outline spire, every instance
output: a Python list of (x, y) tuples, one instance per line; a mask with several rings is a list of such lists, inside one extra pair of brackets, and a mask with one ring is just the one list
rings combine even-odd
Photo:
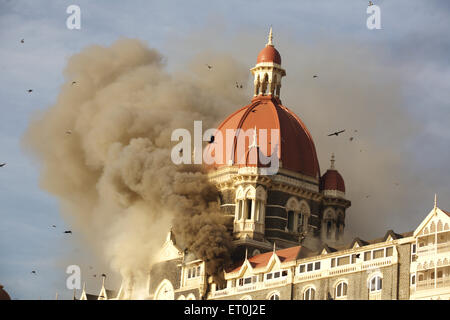
[(436, 213), (437, 205), (437, 195), (435, 192), (434, 203), (434, 209)]
[(245, 260), (249, 259), (248, 258), (248, 248), (246, 248), (245, 256)]
[(104, 288), (106, 276), (106, 274), (102, 274), (102, 288)]
[(335, 160), (335, 158), (334, 151), (331, 156), (331, 161), (330, 159), (331, 164), (330, 169), (334, 170), (335, 168), (335, 164), (334, 166)]
[(277, 252), (276, 251), (276, 242), (274, 241), (273, 249), (273, 253)]
[(268, 42), (267, 42), (266, 46), (273, 46), (273, 41), (272, 43), (273, 39), (272, 27), (271, 25), (268, 38)]

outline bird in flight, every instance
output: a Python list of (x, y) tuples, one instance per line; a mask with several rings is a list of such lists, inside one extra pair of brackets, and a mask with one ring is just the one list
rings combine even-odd
[(53, 228), (56, 228), (56, 225), (52, 225)]
[(67, 130), (65, 133), (69, 135), (73, 133), (72, 132), (71, 130)]
[(349, 141), (353, 141), (354, 139), (354, 137), (350, 137), (349, 140)]
[(317, 75), (313, 75), (313, 78), (318, 78), (318, 76)]
[(21, 39), (21, 43), (24, 43), (24, 39)]
[(30, 272), (33, 274), (36, 274), (36, 271), (34, 270)]
[(333, 132), (335, 133), (328, 134), (328, 136), (331, 136), (336, 135), (337, 136), (341, 133), (345, 132), (345, 128), (344, 130)]
[(2, 163), (1, 162), (0, 167), (4, 167), (6, 164), (7, 163)]
[(30, 93), (34, 91), (32, 89), (28, 89), (28, 93)]
[(63, 232), (66, 234), (72, 234), (72, 231), (68, 230)]
[(209, 68), (207, 69), (212, 69), (212, 66), (208, 64), (205, 65)]
[(72, 85), (76, 84), (76, 81), (72, 81)]
[(237, 81), (236, 83), (236, 88), (243, 88), (243, 85), (238, 83)]

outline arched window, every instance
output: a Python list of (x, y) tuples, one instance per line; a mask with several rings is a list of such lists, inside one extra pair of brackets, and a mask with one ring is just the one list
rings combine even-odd
[(279, 292), (274, 292), (270, 294), (268, 300), (280, 300), (280, 296)]
[(379, 275), (375, 275), (374, 277), (373, 275), (369, 282), (369, 289), (371, 293), (381, 291), (382, 289), (382, 277)]
[(338, 283), (335, 290), (335, 297), (338, 298), (345, 298), (347, 295), (348, 284), (346, 282), (342, 281), (343, 282)]
[(310, 287), (306, 289), (303, 294), (303, 299), (306, 300), (314, 300), (315, 298), (315, 289), (312, 287)]
[(295, 215), (294, 211), (290, 210), (289, 212), (288, 210), (287, 221), (287, 229), (292, 232), (293, 232), (295, 227), (294, 226), (294, 221)]
[(327, 230), (326, 228), (327, 239), (330, 239), (331, 235), (332, 222), (331, 221), (327, 221)]

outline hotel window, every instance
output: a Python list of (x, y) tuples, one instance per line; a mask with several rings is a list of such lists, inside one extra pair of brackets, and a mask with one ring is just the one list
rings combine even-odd
[(416, 254), (416, 246), (417, 248), (416, 244), (412, 244), (412, 250), (411, 248), (412, 254)]
[(368, 252), (364, 252), (364, 261), (368, 261), (371, 260), (371, 253), (373, 252), (369, 251)]
[(248, 277), (239, 279), (239, 286), (250, 285), (248, 284), (256, 283), (257, 281), (257, 276), (250, 276), (252, 277)]
[(315, 296), (315, 289), (311, 287), (307, 289), (306, 289), (303, 295), (303, 299), (306, 300), (314, 300)]
[(287, 229), (290, 231), (294, 231), (294, 211), (288, 211)]
[(337, 265), (339, 266), (346, 265), (350, 263), (350, 256), (346, 256), (342, 257), (339, 257), (337, 260)]
[(347, 296), (347, 292), (348, 286), (346, 282), (341, 282), (336, 286), (335, 297), (338, 298), (343, 298)]
[(415, 285), (416, 281), (416, 276), (415, 275), (411, 275), (411, 285)]
[(394, 256), (393, 255), (393, 247), (390, 247), (386, 248), (386, 257)]
[(371, 293), (373, 292), (377, 292), (382, 290), (382, 280), (381, 276), (377, 275), (375, 276), (373, 276), (370, 281), (370, 288), (369, 288)]
[(377, 259), (385, 257), (384, 256), (384, 249), (380, 249), (378, 250), (374, 250), (373, 253), (373, 259)]
[(268, 280), (277, 279), (287, 277), (288, 275), (288, 271), (286, 270), (282, 270), (284, 271), (280, 271), (269, 273), (265, 275), (267, 281)]
[(246, 208), (246, 212), (245, 219), (251, 219), (252, 208), (252, 204), (253, 200), (249, 199), (246, 200), (247, 205)]
[(320, 270), (321, 263), (319, 260), (319, 262), (304, 264), (299, 266), (299, 273), (309, 272), (314, 271)]
[(272, 293), (274, 294), (270, 295), (269, 300), (280, 300), (280, 297), (278, 293)]

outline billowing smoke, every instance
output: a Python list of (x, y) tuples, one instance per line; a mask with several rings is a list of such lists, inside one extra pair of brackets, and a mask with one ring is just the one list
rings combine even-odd
[[(208, 272), (214, 276), (220, 266), (228, 262), (232, 244), (217, 202), (217, 192), (209, 182), (200, 165), (174, 165), (171, 160), (171, 149), (177, 142), (170, 141), (173, 129), (184, 128), (193, 131), (194, 120), (202, 120), (204, 129), (214, 127), (227, 114), (246, 101), (245, 97), (234, 89), (235, 80), (248, 76), (246, 69), (229, 57), (220, 55), (199, 57), (182, 72), (168, 73), (163, 57), (137, 40), (121, 39), (109, 47), (91, 46), (70, 58), (64, 72), (65, 80), (55, 104), (33, 119), (24, 138), (24, 144), (37, 158), (41, 166), (41, 186), (60, 200), (63, 213), (78, 233), (82, 233), (96, 251), (129, 281), (145, 281), (150, 265), (172, 225), (179, 245), (192, 251), (200, 258), (208, 261)], [(214, 68), (209, 70), (205, 65), (205, 59)]]

